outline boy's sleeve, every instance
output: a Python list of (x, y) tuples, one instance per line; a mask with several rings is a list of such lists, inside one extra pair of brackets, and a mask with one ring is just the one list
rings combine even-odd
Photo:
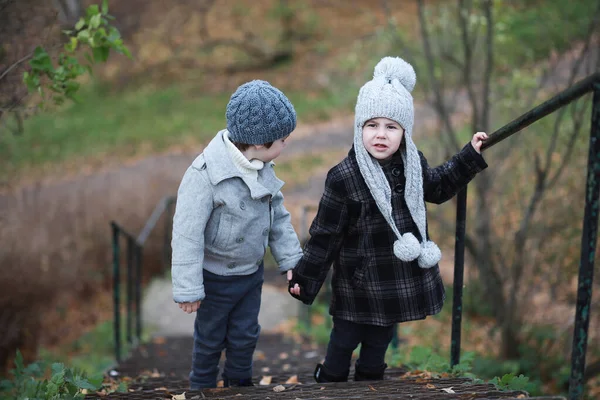
[(213, 208), (212, 197), (212, 190), (209, 184), (199, 171), (191, 167), (184, 174), (178, 191), (176, 207), (173, 222), (172, 245), (172, 276), (173, 298), (176, 303), (192, 302), (204, 299), (205, 295), (203, 283), (204, 233), (207, 222)]
[(283, 204), (284, 197), (280, 191), (272, 198), (272, 204), (274, 217), (269, 236), (269, 245), (272, 253), (279, 267), (280, 271), (284, 272), (293, 268), (302, 256), (302, 250), (296, 233), (291, 222), (290, 214)]
[(424, 193), (425, 201), (433, 203), (440, 204), (450, 199), (472, 180), (476, 174), (487, 168), (487, 164), (480, 153), (478, 153), (469, 142), (462, 150), (445, 163), (435, 168), (430, 168), (424, 155), (419, 151), (423, 171), (424, 185)]
[(327, 177), (324, 192), (320, 201), (317, 214), (310, 227), (310, 238), (304, 247), (304, 255), (294, 270), (291, 286), (297, 283), (301, 288), (301, 297), (293, 296), (307, 304), (312, 304), (322, 285), (332, 264), (340, 249), (348, 221), (348, 214), (342, 182), (334, 182), (330, 173)]

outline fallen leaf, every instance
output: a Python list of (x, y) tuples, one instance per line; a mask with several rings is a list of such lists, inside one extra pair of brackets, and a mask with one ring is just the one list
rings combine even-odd
[(289, 364), (284, 364), (282, 367), (282, 369), (285, 373), (285, 371), (289, 371), (291, 369), (291, 365)]
[(279, 359), (284, 360), (288, 358), (289, 357), (288, 353), (284, 352), (283, 352), (279, 354)]
[(225, 381), (221, 380), (217, 382), (217, 388), (223, 388), (224, 386), (224, 382)]
[(374, 391), (378, 391), (371, 385), (368, 386), (370, 390)]
[(284, 383), (289, 384), (297, 384), (298, 382), (298, 377), (297, 375), (293, 375)]
[(181, 393), (183, 394), (178, 395), (174, 395), (172, 396), (172, 400), (186, 400), (185, 392)]
[(436, 388), (436, 386), (432, 384), (427, 384), (426, 387), (430, 389)]
[(451, 387), (447, 388), (442, 388), (441, 390), (447, 393), (457, 393), (451, 389), (453, 388)]
[(325, 387), (320, 387), (320, 390), (325, 390)]
[(166, 341), (165, 337), (159, 336), (158, 336), (153, 339), (153, 343), (156, 344), (161, 345), (165, 343)]
[(526, 398), (527, 396), (523, 394), (521, 394), (516, 397), (518, 398)]
[(285, 390), (285, 387), (282, 385), (278, 385), (273, 388), (273, 391), (277, 392), (281, 392)]
[(270, 371), (270, 368), (268, 367), (264, 367), (261, 369), (263, 370), (261, 371), (266, 373)]
[(169, 390), (165, 387), (159, 387), (154, 389), (156, 391), (165, 391)]
[(272, 376), (263, 376), (259, 383), (259, 385), (270, 385), (272, 380)]
[(259, 350), (255, 352), (254, 356), (254, 360), (265, 360), (266, 358), (265, 353)]

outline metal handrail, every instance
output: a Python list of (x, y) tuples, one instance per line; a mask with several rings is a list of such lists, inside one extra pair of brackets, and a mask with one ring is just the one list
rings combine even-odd
[[(594, 261), (598, 224), (600, 180), (600, 72), (596, 72), (580, 81), (492, 133), (482, 146), (482, 150), (487, 149), (588, 93), (593, 92), (592, 119), (589, 148), (585, 206), (580, 263), (579, 269), (576, 311), (572, 350), (571, 371), (569, 383), (569, 399), (573, 400), (582, 398), (589, 323), (592, 292)], [(462, 292), (464, 272), (464, 256), (467, 196), (467, 187), (458, 193), (457, 200), (454, 289), (451, 350), (451, 365), (458, 365), (460, 358), (460, 338), (462, 314)]]
[[(163, 262), (164, 267), (169, 264), (171, 227), (172, 221), (172, 207), (175, 201), (175, 196), (166, 196), (160, 200), (149, 217), (139, 235), (135, 236), (114, 221), (111, 221), (113, 258), (113, 285), (114, 325), (115, 357), (117, 362), (122, 361), (121, 330), (121, 250), (120, 240), (122, 236), (127, 242), (126, 250), (126, 339), (129, 345), (138, 344), (142, 337), (141, 304), (142, 258), (144, 245), (162, 215), (166, 212), (165, 225), (164, 255)], [(133, 334), (133, 322), (135, 318), (135, 338)]]
[[(586, 194), (581, 253), (578, 280), (577, 302), (572, 350), (571, 371), (569, 383), (569, 400), (581, 399), (583, 392), (583, 380), (584, 376), (591, 303), (595, 252), (598, 227), (600, 180), (600, 72), (596, 72), (581, 80), (492, 133), (482, 146), (483, 151), (506, 139), (530, 125), (587, 94), (593, 92), (592, 123), (590, 137), (586, 186)], [(467, 205), (467, 186), (457, 194), (455, 257), (455, 266), (453, 288), (452, 330), (451, 337), (451, 366), (457, 365), (460, 359), (462, 310), (462, 296), (464, 277), (464, 258)], [(301, 220), (301, 238), (308, 239), (307, 218), (308, 211), (316, 209), (314, 205), (303, 206)], [(303, 316), (310, 327), (310, 313), (307, 309)], [(396, 334), (392, 346), (396, 348), (398, 338)], [(330, 290), (329, 284), (326, 284), (326, 292)]]

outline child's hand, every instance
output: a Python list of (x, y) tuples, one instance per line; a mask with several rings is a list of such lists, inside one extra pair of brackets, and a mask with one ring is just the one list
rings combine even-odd
[[(289, 288), (289, 291), (291, 294), (300, 295), (300, 288), (298, 284), (293, 285), (295, 286)], [(288, 282), (292, 280), (293, 274), (292, 270), (288, 270), (287, 273), (287, 278)]]
[(179, 308), (183, 310), (185, 312), (189, 314), (195, 312), (199, 309), (201, 302), (202, 301), (198, 301), (194, 302), (178, 303)]
[(473, 147), (477, 152), (477, 153), (481, 154), (481, 147), (483, 143), (488, 137), (488, 135), (484, 132), (478, 132), (474, 134), (472, 138), (471, 143)]

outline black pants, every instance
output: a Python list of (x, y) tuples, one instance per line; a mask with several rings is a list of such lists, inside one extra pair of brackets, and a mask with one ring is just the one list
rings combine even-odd
[(385, 354), (393, 336), (393, 325), (387, 326), (380, 326), (355, 323), (333, 317), (333, 323), (334, 325), (331, 333), (324, 365), (329, 372), (337, 376), (348, 376), (352, 354), (359, 344), (361, 344), (361, 348), (357, 364), (360, 364), (362, 370), (368, 371), (371, 370), (376, 371), (381, 369), (385, 363)]

